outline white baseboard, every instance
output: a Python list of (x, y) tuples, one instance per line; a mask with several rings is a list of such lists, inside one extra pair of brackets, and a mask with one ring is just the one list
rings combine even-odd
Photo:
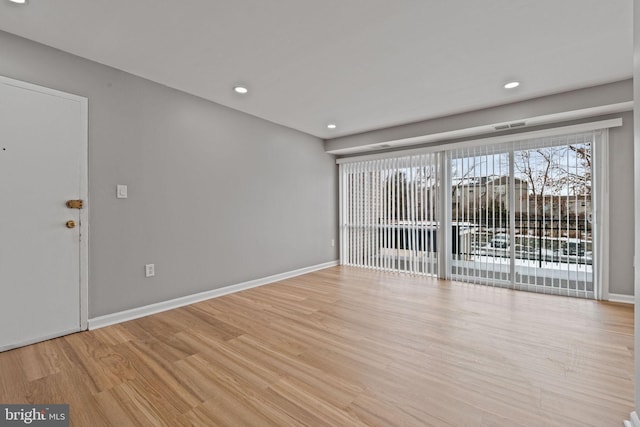
[(88, 329), (92, 330), (139, 318), (210, 299), (279, 281), (327, 268), (339, 265), (338, 260), (316, 265), (274, 275), (228, 286), (221, 288), (182, 297), (114, 313), (93, 318), (88, 320)]
[(630, 413), (630, 420), (625, 420), (624, 423), (624, 427), (640, 427), (640, 419), (635, 411)]
[(16, 348), (22, 347), (40, 342), (46, 341), (55, 338), (81, 331), (78, 327), (66, 330), (57, 332), (53, 334), (42, 336), (11, 344), (2, 346), (0, 346), (0, 352), (7, 351)]
[(636, 298), (632, 295), (609, 293), (608, 301), (611, 302), (634, 304)]

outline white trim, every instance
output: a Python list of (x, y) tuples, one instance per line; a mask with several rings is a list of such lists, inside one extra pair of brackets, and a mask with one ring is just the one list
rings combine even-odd
[(609, 293), (607, 301), (612, 302), (620, 303), (633, 304), (635, 303), (635, 299), (633, 295), (629, 295), (613, 293)]
[[(6, 77), (0, 75), (0, 83), (19, 88), (24, 89), (78, 102), (80, 105), (81, 134), (82, 140), (80, 156), (81, 160), (79, 198), (85, 202), (83, 209), (79, 211), (80, 216), (79, 235), (80, 235), (79, 252), (79, 294), (80, 304), (79, 311), (80, 315), (79, 324), (79, 330), (85, 330), (88, 326), (88, 286), (89, 276), (88, 272), (89, 260), (89, 246), (88, 241), (89, 237), (88, 168), (88, 98), (81, 96), (10, 78)], [(78, 330), (66, 331), (65, 334), (75, 332)], [(51, 337), (41, 339), (43, 340), (50, 339)]]
[(88, 324), (89, 330), (92, 330), (139, 318), (181, 307), (214, 298), (249, 289), (276, 282), (338, 265), (337, 260), (274, 275), (203, 292), (148, 305), (89, 319)]
[(556, 127), (542, 130), (490, 137), (477, 139), (455, 143), (447, 143), (443, 141), (437, 145), (421, 148), (380, 153), (336, 159), (336, 164), (350, 163), (369, 160), (395, 158), (427, 153), (437, 151), (448, 150), (471, 147), (479, 145), (490, 145), (504, 143), (521, 141), (529, 139), (592, 131), (607, 128), (619, 127), (623, 124), (621, 118), (612, 119), (567, 126)]
[(629, 420), (624, 420), (623, 423), (624, 427), (640, 427), (640, 419), (637, 414), (636, 411), (634, 411), (630, 413), (630, 415)]
[(592, 204), (592, 212), (593, 248), (595, 256), (593, 260), (593, 275), (595, 298), (599, 300), (607, 300), (609, 296), (609, 251), (610, 247), (609, 230), (609, 194), (610, 190), (609, 181), (609, 130), (604, 128), (600, 135), (596, 137), (592, 146), (593, 157), (592, 168), (592, 185), (593, 191)]
[(640, 427), (640, 416), (639, 418), (636, 412), (636, 411), (634, 411), (630, 413), (630, 420), (624, 420), (623, 423), (624, 427)]
[(346, 245), (345, 236), (345, 207), (345, 203), (344, 198), (346, 193), (344, 187), (345, 184), (343, 174), (343, 167), (339, 166), (338, 176), (339, 180), (339, 237), (339, 256), (340, 264), (342, 265), (346, 264), (347, 258), (345, 249)]
[(0, 75), (0, 83), (4, 83), (6, 85), (41, 93), (56, 96), (62, 98), (80, 102), (88, 100), (87, 98), (77, 95), (38, 85), (6, 77)]
[(515, 184), (515, 150), (512, 148), (508, 153), (509, 164), (508, 169), (509, 176), (508, 191), (508, 199), (509, 207), (508, 205), (509, 221), (509, 254), (510, 262), (509, 269), (510, 283), (512, 287), (516, 287), (516, 246), (515, 239), (516, 235), (515, 228), (516, 199)]
[(0, 352), (2, 352), (21, 347), (45, 341), (78, 332), (77, 328), (70, 329), (39, 337), (3, 346), (0, 346)]
[[(634, 122), (633, 144), (634, 148), (634, 169), (633, 173), (634, 207), (634, 246), (633, 256), (634, 278), (634, 301), (637, 301), (640, 308), (640, 265), (638, 265), (638, 257), (640, 257), (640, 227), (637, 226), (640, 222), (640, 108), (635, 108), (633, 112)], [(640, 0), (633, 0), (633, 18), (634, 22), (633, 29), (634, 50), (633, 73), (633, 99), (640, 99)], [(640, 310), (634, 310), (634, 365), (635, 369), (634, 376), (634, 389), (635, 393), (631, 395), (635, 403), (635, 408), (640, 408)], [(631, 420), (638, 417), (634, 411), (631, 415)]]
[(89, 267), (89, 212), (90, 206), (89, 202), (88, 155), (88, 98), (80, 98), (82, 127), (81, 131), (83, 140), (81, 156), (82, 161), (81, 180), (79, 192), (79, 198), (84, 201), (83, 207), (80, 211), (80, 222), (79, 226), (80, 238), (80, 329), (85, 331), (88, 327), (88, 311), (89, 301), (88, 297)]
[(345, 155), (361, 153), (370, 150), (378, 150), (392, 147), (397, 148), (429, 143), (445, 143), (450, 140), (483, 135), (497, 132), (496, 126), (525, 122), (525, 127), (541, 126), (547, 124), (559, 123), (586, 118), (621, 113), (633, 110), (634, 102), (631, 101), (624, 102), (557, 113), (513, 120), (506, 122), (490, 124), (455, 130), (392, 140), (383, 141), (351, 147), (339, 148), (326, 150), (326, 154)]
[(450, 153), (440, 153), (440, 163), (439, 167), (440, 171), (440, 189), (439, 194), (440, 204), (436, 203), (438, 211), (438, 219), (442, 225), (437, 232), (439, 235), (436, 239), (438, 263), (438, 277), (447, 280), (451, 280), (452, 250), (452, 215), (450, 207), (452, 204), (451, 179), (451, 169), (449, 165), (451, 160)]

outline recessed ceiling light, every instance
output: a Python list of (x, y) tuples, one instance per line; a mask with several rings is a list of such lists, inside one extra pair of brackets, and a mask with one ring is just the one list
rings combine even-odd
[(8, 0), (11, 1), (12, 3), (21, 4), (25, 4), (27, 0)]
[(513, 81), (505, 84), (504, 87), (506, 89), (512, 89), (518, 87), (520, 84), (521, 83), (517, 81)]
[(246, 94), (248, 91), (249, 90), (245, 87), (241, 86), (237, 86), (233, 88), (236, 93), (242, 94)]
[(337, 125), (332, 123), (330, 124), (328, 124), (327, 127), (329, 129), (336, 129), (337, 127)]

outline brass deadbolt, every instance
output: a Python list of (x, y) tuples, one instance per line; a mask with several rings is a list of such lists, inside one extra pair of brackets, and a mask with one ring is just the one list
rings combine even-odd
[(83, 200), (69, 200), (66, 202), (66, 206), (71, 209), (82, 209), (83, 207)]
[(70, 220), (66, 222), (66, 227), (70, 229), (75, 228), (75, 221), (71, 220)]

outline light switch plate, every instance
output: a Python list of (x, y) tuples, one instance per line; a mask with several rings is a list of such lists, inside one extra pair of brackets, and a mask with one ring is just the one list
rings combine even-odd
[(155, 265), (153, 264), (146, 264), (145, 267), (145, 277), (151, 277), (155, 276)]
[(124, 199), (128, 197), (128, 190), (127, 185), (117, 185), (117, 193), (116, 191), (117, 198), (119, 198)]

